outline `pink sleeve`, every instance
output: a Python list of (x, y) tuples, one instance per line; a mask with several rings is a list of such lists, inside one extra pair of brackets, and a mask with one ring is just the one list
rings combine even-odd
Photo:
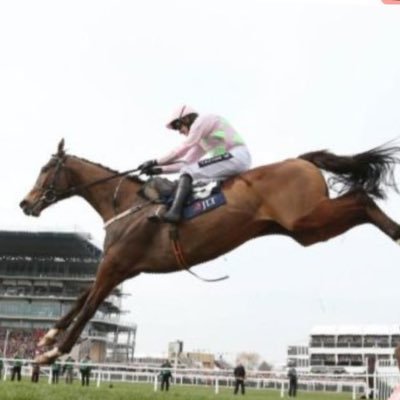
[(181, 157), (185, 157), (192, 148), (197, 146), (201, 139), (209, 133), (215, 121), (215, 116), (211, 115), (210, 116), (206, 115), (207, 116), (199, 116), (193, 124), (189, 132), (188, 138), (182, 143), (183, 144), (166, 155), (158, 159), (157, 160), (160, 165), (174, 161)]
[(183, 162), (175, 162), (177, 163), (167, 165), (162, 167), (162, 173), (166, 173), (167, 174), (171, 173), (175, 173), (179, 172), (183, 165)]
[(188, 151), (200, 141), (201, 137), (201, 133), (200, 129), (195, 131), (191, 131), (187, 139), (178, 147), (170, 152), (166, 155), (162, 157), (157, 160), (160, 165), (174, 161), (181, 157), (185, 156)]
[(185, 163), (192, 163), (200, 159), (205, 153), (205, 152), (199, 145), (192, 147), (187, 153), (183, 159)]
[(186, 155), (182, 160), (178, 160), (174, 163), (172, 164), (166, 165), (162, 167), (163, 173), (174, 173), (179, 172), (182, 167), (186, 164), (189, 164), (195, 162), (195, 161), (200, 159), (204, 152), (199, 146), (194, 146), (188, 151)]

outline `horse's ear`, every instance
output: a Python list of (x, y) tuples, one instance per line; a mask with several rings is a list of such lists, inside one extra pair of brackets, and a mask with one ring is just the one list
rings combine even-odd
[(58, 156), (63, 156), (65, 155), (64, 146), (65, 142), (64, 138), (62, 139), (61, 140), (58, 145), (58, 149), (57, 152)]

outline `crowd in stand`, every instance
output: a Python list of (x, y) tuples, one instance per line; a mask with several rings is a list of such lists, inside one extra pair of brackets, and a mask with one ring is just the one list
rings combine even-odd
[[(28, 359), (34, 358), (36, 349), (36, 345), (45, 332), (46, 331), (42, 329), (28, 330), (9, 330), (8, 339), (7, 336), (7, 329), (3, 328), (0, 328), (0, 350), (1, 354), (6, 346), (6, 354), (3, 356), (6, 358), (12, 358), (17, 352), (21, 358)], [(7, 339), (7, 344), (5, 343)]]

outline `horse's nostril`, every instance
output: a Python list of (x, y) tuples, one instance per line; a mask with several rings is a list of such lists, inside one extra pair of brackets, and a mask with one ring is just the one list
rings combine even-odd
[(24, 209), (26, 207), (27, 203), (27, 202), (28, 201), (25, 200), (21, 201), (19, 205), (20, 207), (20, 208)]

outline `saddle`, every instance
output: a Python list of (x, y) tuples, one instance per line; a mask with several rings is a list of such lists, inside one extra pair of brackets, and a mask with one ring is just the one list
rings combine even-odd
[[(148, 179), (140, 190), (139, 195), (146, 199), (154, 202), (168, 205), (172, 201), (177, 185), (178, 181), (172, 181), (166, 178), (160, 177), (153, 177)], [(204, 182), (199, 181), (192, 184), (192, 192), (188, 197), (186, 204), (190, 204), (194, 201), (204, 199), (215, 193), (220, 192), (220, 181)]]
[[(183, 212), (183, 218), (190, 219), (204, 212), (218, 207), (226, 203), (225, 197), (221, 189), (221, 182), (217, 181), (207, 182), (198, 181), (193, 183), (191, 193), (186, 200)], [(142, 197), (155, 203), (161, 204), (169, 207), (172, 203), (177, 185), (178, 181), (172, 181), (166, 178), (156, 176), (158, 177), (152, 177), (146, 181), (138, 193)]]

